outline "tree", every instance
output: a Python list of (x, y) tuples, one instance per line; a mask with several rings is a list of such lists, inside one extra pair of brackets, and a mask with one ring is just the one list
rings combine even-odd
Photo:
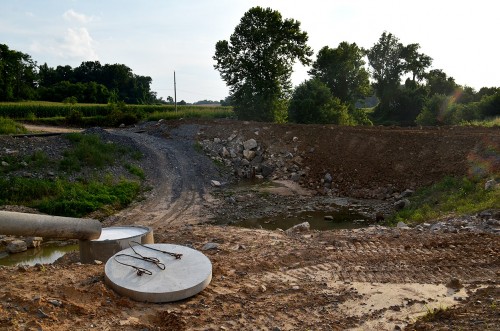
[(341, 102), (340, 98), (333, 97), (328, 87), (318, 79), (312, 79), (304, 82), (295, 88), (289, 107), (289, 120), (296, 123), (303, 123), (307, 124), (316, 123), (325, 123), (347, 125), (354, 124), (349, 114), (347, 105)]
[(429, 91), (429, 96), (432, 96), (436, 94), (449, 95), (453, 94), (458, 86), (455, 82), (454, 77), (447, 77), (446, 73), (439, 69), (434, 69), (429, 72), (425, 77), (427, 83), (427, 87)]
[(290, 79), (294, 62), (298, 60), (305, 65), (309, 64), (312, 51), (306, 44), (308, 37), (306, 32), (301, 31), (299, 22), (292, 19), (283, 19), (280, 13), (269, 8), (253, 7), (244, 14), (229, 40), (221, 40), (216, 43), (215, 54), (213, 58), (216, 62), (214, 68), (218, 70), (222, 78), (230, 88), (230, 92), (234, 105), (234, 111), (240, 119), (249, 119), (263, 121), (283, 121), (286, 116), (286, 100), (291, 90), (291, 84)]
[(417, 43), (413, 43), (403, 47), (402, 50), (402, 57), (404, 61), (404, 71), (412, 74), (412, 82), (414, 83), (419, 82), (425, 78), (425, 70), (431, 66), (432, 62), (432, 58), (422, 53), (417, 52), (421, 46)]
[(384, 32), (383, 33), (379, 40), (367, 53), (369, 63), (372, 68), (372, 76), (375, 81), (373, 84), (377, 96), (380, 100), (381, 104), (385, 105), (389, 103), (392, 97), (399, 87), (401, 79), (401, 76), (405, 69), (402, 59), (403, 46), (399, 41), (399, 39), (390, 33)]
[(36, 64), (28, 54), (9, 49), (7, 45), (0, 44), (0, 101), (6, 101), (26, 99), (34, 99), (36, 92), (36, 82), (38, 79), (36, 69)]
[(337, 48), (332, 49), (327, 46), (323, 47), (319, 52), (317, 56), (317, 60), (313, 63), (312, 68), (309, 73), (312, 77), (320, 80), (327, 85), (333, 96), (337, 97), (343, 102), (350, 105), (351, 109), (355, 109), (355, 103), (360, 99), (369, 95), (370, 91), (369, 75), (367, 71), (364, 67), (365, 63), (363, 59), (365, 52), (354, 43), (341, 42)]

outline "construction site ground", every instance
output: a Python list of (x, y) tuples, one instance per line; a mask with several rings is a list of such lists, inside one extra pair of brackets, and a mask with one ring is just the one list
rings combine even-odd
[[(309, 125), (283, 125), (225, 120), (208, 121), (182, 120), (173, 122), (146, 123), (134, 128), (107, 130), (110, 135), (131, 140), (144, 154), (143, 165), (150, 188), (139, 201), (103, 221), (103, 226), (137, 224), (153, 227), (155, 242), (186, 245), (202, 251), (212, 262), (212, 280), (208, 287), (193, 297), (177, 302), (157, 304), (133, 301), (114, 292), (104, 283), (104, 263), (80, 264), (78, 253), (71, 253), (51, 265), (0, 267), (0, 330), (349, 330), (497, 330), (500, 323), (500, 297), (498, 284), (500, 273), (500, 242), (498, 233), (479, 231), (434, 231), (430, 229), (388, 227), (379, 225), (353, 230), (308, 231), (296, 232), (245, 228), (215, 224), (214, 219), (222, 217), (229, 222), (243, 210), (264, 209), (262, 201), (266, 200), (265, 210), (297, 210), (297, 205), (315, 199), (327, 209), (333, 197), (325, 195), (321, 179), (330, 172), (336, 185), (334, 195), (348, 199), (389, 189), (399, 192), (428, 185), (448, 175), (465, 176), (484, 171), (497, 171), (500, 134), (498, 129), (456, 127), (444, 128), (368, 128)], [(226, 199), (231, 175), (196, 147), (195, 141), (225, 139), (234, 132), (245, 139), (256, 138), (269, 154), (292, 153), (301, 156), (301, 165), (308, 173), (297, 183), (284, 185), (282, 189), (260, 195), (250, 188), (239, 195), (254, 195), (241, 208)], [(58, 143), (58, 137), (36, 137), (29, 143), (45, 145)], [(2, 147), (22, 143), (4, 138)], [(381, 210), (387, 213), (388, 200), (380, 200)], [(222, 187), (212, 187), (211, 180), (222, 182)]]

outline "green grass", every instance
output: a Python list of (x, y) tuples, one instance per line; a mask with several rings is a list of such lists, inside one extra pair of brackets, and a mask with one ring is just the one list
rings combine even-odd
[[(118, 180), (113, 179), (110, 175), (104, 176), (96, 172), (91, 178), (77, 181), (72, 181), (62, 178), (52, 179), (27, 178), (16, 176), (0, 176), (0, 205), (10, 204), (27, 206), (35, 208), (45, 213), (64, 216), (81, 217), (98, 210), (107, 215), (129, 204), (139, 193), (141, 185), (140, 181)], [(104, 143), (98, 135), (85, 135), (78, 132), (64, 135), (73, 144), (65, 153), (59, 164), (60, 169), (65, 171), (68, 176), (88, 167), (98, 169), (115, 164), (123, 154), (128, 153), (133, 157), (140, 158), (140, 154), (112, 143)], [(0, 174), (5, 174), (22, 168), (31, 171), (35, 169), (53, 169), (58, 166), (57, 162), (50, 159), (44, 152), (37, 151), (32, 154), (21, 158), (16, 154), (0, 156), (0, 161), (8, 162), (8, 166), (0, 166)], [(136, 166), (124, 165), (128, 170), (142, 180), (145, 176), (143, 170)]]
[(471, 126), (490, 127), (500, 127), (500, 117), (496, 117), (491, 119), (478, 121), (479, 120), (471, 121), (465, 121), (460, 123), (461, 125), (466, 126)]
[(420, 223), (449, 216), (458, 216), (476, 213), (487, 209), (500, 208), (500, 189), (484, 190), (484, 182), (472, 180), (467, 178), (458, 178), (448, 177), (430, 187), (423, 188), (417, 191), (410, 199), (411, 203), (410, 207), (404, 209), (395, 214), (389, 221), (390, 224), (395, 224), (400, 221), (407, 223)]
[(113, 165), (120, 154), (128, 151), (112, 143), (105, 143), (96, 135), (86, 135), (79, 133), (69, 133), (64, 136), (73, 143), (73, 148), (65, 152), (63, 160), (60, 163), (60, 169), (66, 171), (79, 171), (83, 166), (87, 166), (97, 168), (101, 168), (109, 165)]
[(133, 201), (139, 192), (140, 188), (140, 184), (136, 182), (123, 180), (115, 184), (108, 181), (72, 182), (60, 179), (55, 181), (39, 179), (15, 177), (10, 179), (6, 179), (0, 178), (0, 186), (4, 188), (0, 193), (0, 204), (8, 204), (23, 205), (35, 208), (45, 213), (56, 215), (76, 217), (81, 217), (96, 210), (115, 209), (123, 208)]
[(145, 179), (145, 174), (143, 170), (139, 167), (134, 165), (128, 164), (126, 164), (125, 167), (130, 173), (138, 177), (143, 180)]
[(18, 134), (25, 133), (27, 132), (26, 128), (22, 125), (9, 118), (0, 117), (0, 134)]

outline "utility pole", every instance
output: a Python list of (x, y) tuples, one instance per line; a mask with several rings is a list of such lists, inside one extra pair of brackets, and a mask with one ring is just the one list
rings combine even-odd
[(174, 73), (174, 98), (175, 108), (175, 112), (177, 112), (177, 106), (176, 91), (176, 79), (175, 70)]

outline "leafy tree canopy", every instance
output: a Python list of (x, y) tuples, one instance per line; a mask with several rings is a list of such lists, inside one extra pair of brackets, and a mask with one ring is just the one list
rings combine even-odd
[(357, 100), (369, 95), (370, 91), (369, 74), (364, 67), (365, 63), (363, 59), (365, 55), (363, 49), (359, 48), (355, 43), (341, 42), (338, 47), (333, 49), (326, 46), (321, 49), (317, 56), (317, 60), (313, 63), (312, 68), (309, 72), (311, 76), (320, 80), (328, 86), (332, 94), (343, 102), (354, 108)]
[(244, 14), (229, 40), (217, 41), (215, 54), (213, 58), (217, 63), (213, 66), (219, 71), (222, 78), (229, 87), (237, 116), (241, 119), (248, 119), (264, 121), (283, 121), (286, 116), (286, 98), (291, 89), (290, 79), (294, 62), (298, 60), (305, 65), (310, 63), (311, 49), (306, 43), (308, 39), (307, 33), (300, 30), (300, 22), (292, 19), (283, 19), (280, 13), (269, 8), (253, 7)]

